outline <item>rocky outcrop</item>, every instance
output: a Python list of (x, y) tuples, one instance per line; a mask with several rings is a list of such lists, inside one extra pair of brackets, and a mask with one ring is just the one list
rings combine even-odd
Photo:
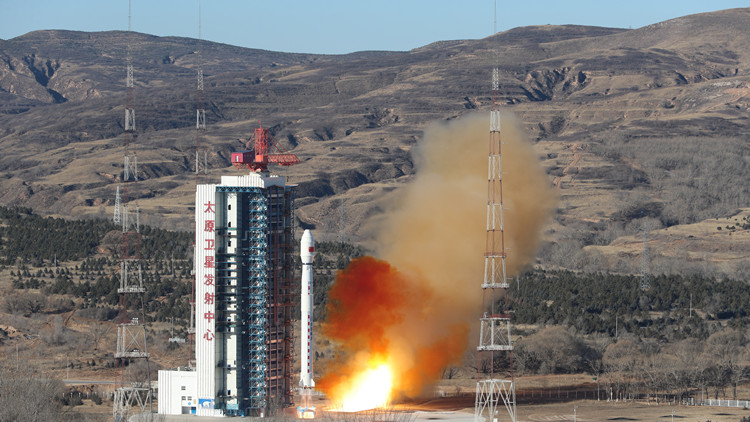
[(580, 90), (586, 85), (587, 77), (587, 73), (580, 70), (572, 70), (568, 67), (560, 68), (536, 70), (527, 73), (523, 81), (525, 84), (521, 87), (529, 101), (551, 101), (556, 95), (567, 94)]

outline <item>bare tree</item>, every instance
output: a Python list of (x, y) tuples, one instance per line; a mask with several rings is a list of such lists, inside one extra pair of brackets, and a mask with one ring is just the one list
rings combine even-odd
[(749, 378), (748, 368), (746, 364), (750, 354), (746, 348), (742, 347), (736, 350), (734, 355), (729, 364), (730, 375), (730, 379), (733, 389), (733, 399), (737, 400), (737, 389), (740, 384), (748, 380)]
[(716, 394), (718, 397), (718, 389), (723, 388), (732, 382), (733, 386), (733, 394), (736, 400), (736, 393), (737, 385), (746, 378), (744, 359), (747, 355), (745, 348), (746, 339), (742, 331), (728, 328), (713, 334), (707, 339), (706, 352), (709, 358), (714, 362), (713, 380), (717, 390)]
[(90, 330), (89, 334), (93, 343), (94, 347), (94, 351), (98, 350), (98, 346), (101, 340), (109, 331), (109, 327), (101, 322), (94, 325)]
[(603, 356), (608, 344), (608, 339), (603, 340), (601, 339), (597, 339), (589, 344), (589, 349), (587, 353), (583, 355), (583, 359), (586, 370), (596, 380), (597, 386), (597, 401), (600, 397), (600, 386), (601, 376), (605, 371), (605, 367), (603, 361)]
[(60, 413), (60, 402), (56, 399), (62, 394), (64, 387), (62, 381), (44, 377), (29, 368), (22, 368), (18, 371), (6, 369), (0, 369), (0, 421), (54, 422), (62, 420)]
[(687, 396), (691, 387), (699, 387), (703, 393), (706, 390), (708, 363), (703, 357), (704, 346), (699, 340), (693, 339), (686, 339), (671, 347), (672, 352), (677, 358), (681, 365), (683, 373), (682, 377), (682, 388)]
[(22, 314), (27, 317), (42, 310), (47, 305), (46, 297), (38, 293), (24, 292), (17, 292), (5, 297), (4, 307), (7, 312), (14, 314)]
[(443, 369), (442, 376), (443, 379), (453, 379), (458, 373), (459, 372), (457, 367), (453, 366), (450, 366)]
[(149, 386), (150, 382), (158, 378), (157, 374), (158, 370), (157, 364), (142, 359), (131, 360), (127, 369), (130, 381), (134, 386), (143, 387)]
[(614, 382), (615, 386), (615, 394), (619, 397), (626, 398), (631, 392), (631, 385), (632, 379), (630, 376), (634, 371), (638, 363), (642, 361), (642, 354), (637, 344), (631, 340), (627, 339), (622, 339), (617, 342), (609, 345), (604, 354), (602, 360), (610, 379), (610, 383)]
[(584, 369), (585, 365), (584, 361), (588, 348), (582, 339), (564, 327), (553, 326), (544, 328), (538, 332), (522, 339), (517, 342), (516, 362), (527, 372), (538, 372), (543, 374), (554, 373), (567, 373), (576, 372)]

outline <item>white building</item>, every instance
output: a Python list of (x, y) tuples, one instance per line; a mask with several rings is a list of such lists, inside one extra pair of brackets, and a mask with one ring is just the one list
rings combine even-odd
[(158, 413), (163, 414), (177, 415), (180, 414), (196, 414), (198, 406), (197, 393), (196, 373), (193, 368), (179, 368), (175, 370), (158, 370)]
[(294, 232), (293, 205), (294, 185), (287, 185), (283, 177), (258, 172), (243, 176), (223, 176), (220, 184), (197, 185), (195, 209), (196, 234), (195, 241), (196, 315), (195, 345), (196, 367), (194, 371), (159, 371), (159, 414), (177, 414), (194, 413), (205, 416), (236, 415), (240, 416), (261, 415), (292, 404), (291, 374), (293, 337), (292, 314), (296, 297), (291, 289), (294, 279)]

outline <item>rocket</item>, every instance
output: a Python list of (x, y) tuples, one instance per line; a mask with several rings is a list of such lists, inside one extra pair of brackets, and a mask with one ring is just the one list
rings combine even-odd
[(301, 364), (300, 387), (305, 388), (312, 388), (316, 385), (313, 380), (312, 355), (313, 334), (312, 330), (313, 324), (312, 316), (313, 310), (313, 286), (312, 265), (314, 257), (314, 240), (310, 230), (306, 229), (303, 234), (301, 241), (301, 250), (300, 254), (302, 263), (301, 290)]
[(300, 379), (299, 384), (301, 392), (302, 403), (297, 409), (298, 417), (307, 419), (315, 417), (316, 408), (312, 405), (311, 394), (314, 387), (312, 359), (313, 331), (313, 286), (312, 265), (315, 253), (314, 240), (310, 230), (305, 229), (301, 241), (300, 255), (302, 263), (301, 290), (301, 301), (300, 305), (301, 311), (301, 352)]

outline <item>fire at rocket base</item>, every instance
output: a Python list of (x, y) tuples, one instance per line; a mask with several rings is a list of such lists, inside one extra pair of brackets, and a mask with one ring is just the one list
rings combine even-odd
[(305, 229), (302, 237), (300, 253), (302, 264), (301, 289), (301, 301), (300, 305), (301, 311), (301, 359), (300, 386), (301, 404), (297, 409), (298, 417), (307, 419), (314, 418), (316, 409), (311, 402), (311, 394), (315, 384), (313, 378), (312, 355), (313, 334), (312, 330), (313, 294), (313, 288), (312, 265), (314, 257), (314, 240), (310, 230)]

